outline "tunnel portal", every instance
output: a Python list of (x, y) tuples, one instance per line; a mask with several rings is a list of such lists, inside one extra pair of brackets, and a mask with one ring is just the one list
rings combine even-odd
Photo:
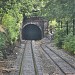
[(22, 33), (22, 39), (25, 40), (41, 40), (42, 38), (42, 32), (40, 28), (36, 25), (32, 24), (30, 24), (26, 25), (24, 28), (23, 26)]

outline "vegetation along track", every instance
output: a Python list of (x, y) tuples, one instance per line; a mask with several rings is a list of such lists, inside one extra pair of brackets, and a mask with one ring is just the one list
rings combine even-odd
[[(32, 66), (34, 69), (32, 73), (34, 74), (32, 75), (39, 75), (37, 67), (34, 53), (33, 48), (32, 41), (25, 41), (25, 43), (24, 50), (22, 55), (20, 67), (19, 71), (19, 75), (25, 75), (22, 73), (24, 72), (22, 71), (27, 72), (23, 70), (24, 68), (25, 65), (28, 65)], [(28, 60), (29, 60), (28, 58), (26, 59), (24, 58), (26, 57), (30, 57), (30, 60), (27, 64), (24, 62)], [(31, 71), (31, 68), (30, 67), (26, 67), (25, 66), (25, 70), (27, 68), (28, 69), (29, 68)], [(28, 56), (29, 54), (28, 55), (27, 54), (26, 52), (29, 52), (30, 54), (31, 55), (29, 56)], [(31, 75), (33, 74), (26, 73), (24, 74)], [(34, 63), (31, 65), (32, 61)], [(28, 51), (28, 50), (29, 50), (30, 51)], [(29, 63), (30, 63), (31, 64), (29, 64)]]
[(64, 75), (75, 75), (75, 66), (74, 66), (66, 60), (59, 55), (54, 51), (47, 46), (45, 45), (41, 45), (42, 50), (46, 53), (45, 54), (49, 55), (48, 56), (54, 63), (61, 71)]

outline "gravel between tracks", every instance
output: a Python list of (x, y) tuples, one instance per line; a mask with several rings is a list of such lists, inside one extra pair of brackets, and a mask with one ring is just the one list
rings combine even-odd
[[(37, 41), (36, 44), (39, 51), (40, 57), (42, 62), (43, 74), (44, 75), (54, 75), (54, 73), (56, 70), (52, 63), (45, 55), (42, 51), (41, 47), (40, 47), (42, 40), (41, 41)], [(44, 41), (44, 43), (45, 43), (45, 42)]]

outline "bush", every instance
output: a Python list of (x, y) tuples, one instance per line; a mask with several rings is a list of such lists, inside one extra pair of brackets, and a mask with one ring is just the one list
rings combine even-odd
[(17, 37), (19, 34), (19, 28), (16, 24), (16, 19), (10, 15), (9, 14), (5, 14), (3, 17), (2, 22), (5, 27), (7, 31), (7, 35), (9, 36), (7, 36), (9, 41), (12, 42), (14, 42), (17, 38)]
[(55, 37), (54, 35), (55, 40), (54, 40), (56, 44), (56, 46), (59, 46), (57, 47), (62, 48), (63, 42), (66, 35), (65, 30), (66, 29), (60, 29), (62, 28), (58, 29), (57, 29), (55, 33)]
[(3, 58), (3, 54), (1, 50), (0, 52), (0, 60), (4, 59)]
[(65, 37), (63, 44), (63, 48), (68, 51), (74, 54), (75, 54), (75, 35), (74, 37), (72, 33), (71, 33)]
[(0, 32), (0, 51), (5, 45), (5, 40), (6, 42), (5, 35), (3, 32)]
[(4, 32), (0, 32), (0, 58), (3, 58), (1, 57), (6, 58), (6, 55), (5, 51), (4, 47), (5, 49), (6, 37)]
[(15, 41), (20, 37), (17, 37), (21, 34), (20, 33), (19, 34), (20, 30), (19, 31), (21, 23), (22, 19), (22, 15), (18, 13), (18, 18), (15, 17), (9, 14), (4, 14), (3, 18), (2, 19), (2, 23), (6, 30), (8, 40), (11, 44), (15, 43)]

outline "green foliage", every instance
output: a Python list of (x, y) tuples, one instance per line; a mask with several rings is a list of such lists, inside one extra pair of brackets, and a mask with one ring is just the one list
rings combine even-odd
[(2, 53), (6, 50), (4, 50), (6, 41), (6, 38), (5, 33), (1, 32), (0, 33), (0, 59), (3, 59), (4, 54)]
[(6, 38), (5, 34), (2, 32), (0, 32), (0, 50), (5, 46)]
[(74, 13), (75, 15), (75, 8), (74, 10), (75, 6), (75, 0), (71, 1), (72, 0), (46, 0), (45, 3), (46, 3), (44, 8), (42, 10), (44, 11), (42, 12), (45, 17), (49, 20), (58, 19), (69, 18), (70, 19), (75, 18)]
[(75, 35), (74, 37), (72, 33), (70, 33), (70, 34), (66, 36), (66, 39), (65, 37), (63, 44), (64, 42), (63, 47), (64, 49), (72, 53), (75, 53)]
[(54, 40), (56, 44), (59, 48), (62, 48), (63, 42), (66, 35), (65, 30), (66, 29), (60, 29), (62, 28), (59, 29), (58, 27), (55, 33), (55, 37), (54, 35), (55, 40)]
[(0, 60), (3, 59), (3, 54), (1, 50), (0, 53)]
[(66, 29), (57, 29), (55, 33), (55, 38), (54, 36), (55, 40), (54, 40), (56, 44), (56, 46), (59, 46), (57, 47), (62, 48), (70, 52), (71, 53), (75, 54), (75, 35), (74, 37), (72, 32), (67, 35), (66, 34)]
[(19, 26), (16, 25), (16, 21), (14, 17), (10, 16), (9, 14), (5, 14), (2, 20), (3, 25), (5, 26), (8, 32), (8, 36), (7, 36), (11, 42), (14, 42), (17, 38), (17, 37), (19, 34), (19, 29), (18, 31)]
[(9, 28), (14, 27), (12, 26), (16, 24), (16, 22), (15, 17), (14, 19), (11, 15), (7, 14), (5, 14), (3, 17), (2, 22), (5, 27)]

